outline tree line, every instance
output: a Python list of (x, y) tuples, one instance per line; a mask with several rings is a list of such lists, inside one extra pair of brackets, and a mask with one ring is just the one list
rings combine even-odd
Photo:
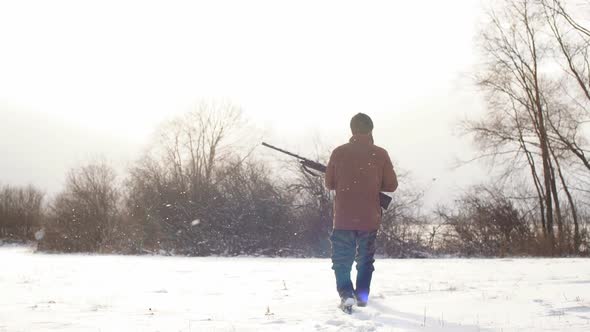
[[(158, 138), (141, 158), (135, 161), (123, 176), (117, 174), (112, 166), (103, 161), (91, 162), (68, 171), (63, 190), (48, 200), (42, 191), (33, 187), (23, 188), (6, 185), (0, 195), (0, 237), (6, 240), (37, 241), (39, 250), (51, 252), (86, 252), (136, 254), (160, 254), (201, 256), (214, 255), (257, 255), (311, 257), (326, 257), (330, 251), (329, 234), (332, 227), (333, 194), (326, 190), (322, 177), (306, 173), (296, 162), (283, 164), (280, 170), (251, 155), (252, 146), (244, 143), (244, 119), (239, 107), (229, 103), (203, 102), (192, 111), (163, 124), (157, 131)], [(424, 255), (426, 250), (420, 241), (420, 217), (417, 212), (421, 203), (421, 194), (404, 189), (384, 215), (382, 254), (403, 256)]]
[(572, 1), (568, 3), (556, 0), (505, 0), (501, 6), (489, 10), (489, 23), (482, 33), (481, 42), (485, 63), (479, 72), (477, 82), (487, 97), (487, 113), (484, 118), (468, 121), (464, 124), (465, 131), (472, 134), (482, 153), (480, 157), (490, 160), (500, 173), (499, 182), (510, 182), (514, 190), (518, 189), (511, 201), (526, 201), (526, 214), (534, 221), (538, 240), (546, 243), (543, 247), (546, 254), (576, 253), (587, 248), (585, 228), (580, 227), (582, 219), (587, 223), (588, 182), (590, 171), (587, 140), (588, 125), (590, 118), (590, 62), (588, 58), (590, 43), (590, 30), (580, 22), (587, 22), (575, 8), (582, 3)]
[[(434, 212), (423, 211), (423, 193), (412, 184), (409, 176), (400, 175), (400, 190), (394, 194), (392, 206), (384, 212), (378, 241), (380, 254), (395, 257), (426, 257), (443, 254), (474, 256), (539, 255), (547, 256), (587, 255), (589, 242), (590, 164), (587, 138), (590, 112), (590, 62), (588, 58), (590, 31), (576, 11), (557, 0), (505, 0), (489, 9), (488, 21), (481, 30), (480, 47), (484, 61), (477, 69), (476, 82), (486, 97), (486, 115), (462, 122), (462, 128), (473, 140), (479, 152), (475, 159), (487, 161), (490, 168), (489, 181), (467, 189), (450, 204), (438, 207)], [(324, 257), (330, 253), (328, 238), (332, 223), (332, 194), (324, 188), (323, 179), (302, 171), (296, 163), (277, 168), (253, 156), (244, 134), (245, 120), (238, 106), (228, 103), (204, 102), (188, 113), (165, 123), (158, 130), (158, 141), (121, 176), (106, 162), (93, 162), (71, 170), (67, 175), (65, 187), (56, 197), (44, 200), (43, 192), (33, 187), (4, 186), (0, 191), (0, 238), (11, 240), (37, 240), (41, 250), (64, 252), (150, 253), (188, 255), (252, 255)], [(316, 159), (325, 162), (326, 157), (320, 155)]]

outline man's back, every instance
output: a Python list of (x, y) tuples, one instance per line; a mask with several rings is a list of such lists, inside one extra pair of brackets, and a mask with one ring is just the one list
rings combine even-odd
[(335, 190), (334, 229), (370, 231), (377, 230), (379, 226), (381, 217), (381, 210), (379, 202), (379, 191), (393, 192), (397, 187), (397, 179), (390, 158), (385, 150), (374, 145), (371, 135), (354, 135), (347, 144), (341, 145), (332, 152), (326, 173), (326, 185), (328, 189)]

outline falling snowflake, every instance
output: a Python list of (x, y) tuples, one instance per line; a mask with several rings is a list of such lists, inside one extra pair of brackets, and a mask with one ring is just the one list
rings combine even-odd
[(191, 225), (194, 226), (199, 225), (201, 221), (198, 219), (194, 219), (196, 220), (192, 221)]
[(45, 231), (46, 230), (42, 229), (38, 231), (34, 234), (36, 240), (39, 241), (43, 239), (45, 235)]

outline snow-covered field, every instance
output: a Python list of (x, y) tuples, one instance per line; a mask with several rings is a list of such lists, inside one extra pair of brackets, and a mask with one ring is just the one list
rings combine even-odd
[(0, 247), (0, 331), (312, 331), (590, 331), (590, 259), (461, 259), (403, 260), (381, 259), (377, 261), (371, 300), (367, 308), (358, 308), (351, 317), (336, 309), (338, 301), (329, 259), (200, 258), (63, 255), (33, 254), (32, 249), (20, 247)]

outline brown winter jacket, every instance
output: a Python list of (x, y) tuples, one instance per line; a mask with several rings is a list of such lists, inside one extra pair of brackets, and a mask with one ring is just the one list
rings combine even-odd
[(387, 151), (373, 144), (372, 135), (354, 135), (348, 143), (338, 147), (333, 151), (328, 164), (325, 176), (325, 183), (327, 188), (335, 191), (334, 214), (334, 229), (345, 230), (373, 231), (378, 229), (381, 221), (381, 208), (379, 202), (379, 191), (394, 192), (398, 185), (397, 178)]

